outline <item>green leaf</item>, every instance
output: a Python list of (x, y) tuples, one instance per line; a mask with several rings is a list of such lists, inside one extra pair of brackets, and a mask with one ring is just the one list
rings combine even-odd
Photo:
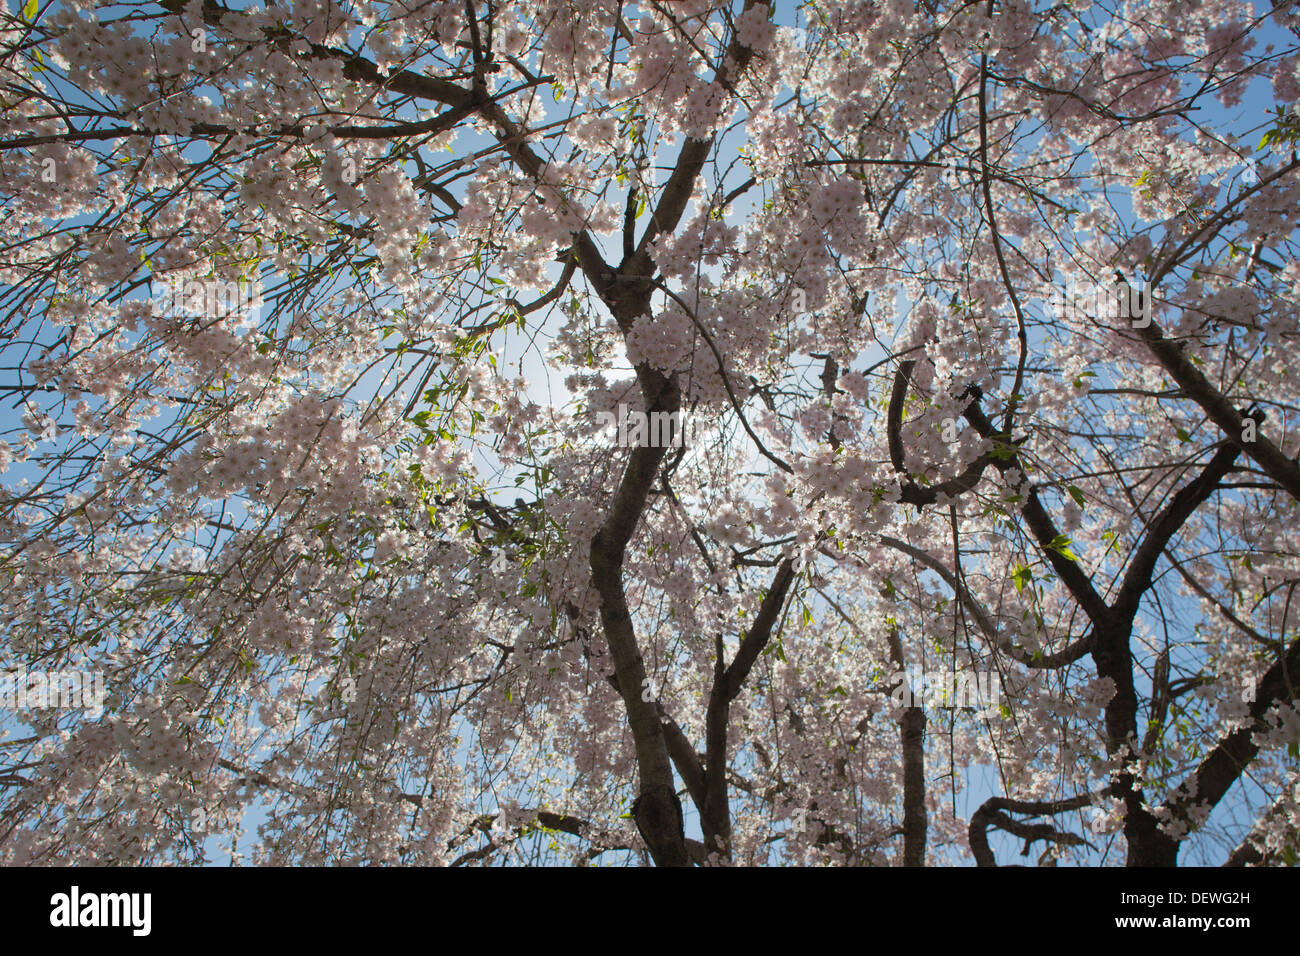
[(1186, 443), (1191, 440), (1191, 436), (1188, 431), (1180, 427), (1176, 429), (1176, 435), (1180, 442)]
[(1072, 561), (1078, 562), (1078, 557), (1070, 550), (1071, 539), (1067, 536), (1063, 534), (1057, 534), (1047, 547)]
[(1079, 508), (1084, 508), (1084, 497), (1082, 491), (1076, 486), (1071, 485), (1067, 486), (1067, 490), (1074, 501)]
[(1033, 580), (1033, 574), (1029, 567), (1025, 565), (1018, 565), (1013, 572), (1012, 577), (1017, 593), (1021, 593), (1026, 585)]
[(22, 13), (23, 19), (29, 22), (34, 22), (38, 8), (38, 0), (27, 0), (23, 8)]

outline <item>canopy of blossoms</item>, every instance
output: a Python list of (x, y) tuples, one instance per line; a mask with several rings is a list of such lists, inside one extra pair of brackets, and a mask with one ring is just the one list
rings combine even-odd
[[(532, 861), (871, 865), (1030, 861), (1126, 864), (1294, 862), (1300, 813), (1299, 607), (1300, 267), (1293, 252), (1300, 205), (1300, 12), (1291, 0), (846, 0), (830, 3), (693, 0), (334, 0), (30, 4), (0, 18), (0, 399), (0, 664), (8, 674), (99, 673), (102, 709), (33, 702), (0, 713), (0, 862), (504, 863)], [(673, 441), (630, 439), (629, 420), (677, 423)]]

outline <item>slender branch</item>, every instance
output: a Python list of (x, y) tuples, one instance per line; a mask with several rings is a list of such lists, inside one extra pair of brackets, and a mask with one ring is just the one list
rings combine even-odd
[(1238, 446), (1225, 441), (1197, 477), (1179, 490), (1151, 523), (1145, 537), (1134, 551), (1112, 609), (1118, 617), (1131, 620), (1136, 613), (1142, 597), (1151, 586), (1153, 573), (1157, 562), (1172, 538), (1185, 524), (1198, 507), (1213, 494), (1221, 480), (1233, 466), (1240, 453)]
[(1002, 651), (1024, 666), (1036, 669), (1057, 669), (1080, 659), (1091, 651), (1094, 643), (1091, 632), (1060, 651), (1039, 656), (1032, 655), (1016, 645), (1000, 633), (984, 608), (944, 563), (932, 554), (898, 539), (888, 536), (880, 536), (880, 542), (918, 561), (938, 574), (950, 587), (975, 620), (978, 627)]
[(726, 700), (735, 700), (753, 665), (770, 638), (772, 629), (776, 622), (795, 574), (792, 561), (787, 557), (781, 563), (761, 603), (754, 621), (742, 640), (734, 660), (727, 666), (718, 683)]

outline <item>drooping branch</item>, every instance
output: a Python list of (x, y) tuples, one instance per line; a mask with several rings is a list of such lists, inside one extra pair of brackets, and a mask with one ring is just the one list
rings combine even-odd
[(1151, 586), (1152, 577), (1157, 561), (1175, 534), (1182, 528), (1198, 507), (1208, 499), (1234, 464), (1240, 453), (1240, 447), (1225, 441), (1197, 477), (1179, 490), (1151, 523), (1144, 538), (1134, 552), (1120, 588), (1111, 607), (1118, 618), (1131, 620), (1135, 614), (1142, 597)]
[(1258, 753), (1260, 747), (1252, 739), (1257, 733), (1268, 729), (1264, 717), (1275, 704), (1290, 704), (1297, 699), (1297, 687), (1300, 683), (1300, 639), (1292, 643), (1284, 655), (1279, 657), (1258, 681), (1254, 691), (1255, 697), (1249, 708), (1250, 722), (1222, 739), (1205, 757), (1191, 776), (1178, 787), (1163, 806), (1177, 820), (1187, 820), (1192, 807), (1196, 806), (1200, 814), (1216, 807)]
[[(663, 188), (651, 214), (650, 221), (636, 249), (636, 258), (645, 257), (652, 242), (660, 235), (671, 233), (679, 223), (694, 190), (696, 181), (714, 144), (715, 135), (706, 139), (686, 138), (674, 168)], [(714, 80), (721, 87), (728, 88), (748, 65), (753, 56), (753, 51), (742, 43), (733, 33), (723, 57), (715, 72)], [(757, 6), (768, 6), (767, 0), (746, 0), (743, 10), (748, 11)]]
[(995, 461), (992, 453), (986, 453), (973, 462), (959, 475), (933, 486), (923, 487), (915, 484), (905, 468), (905, 457), (901, 430), (903, 409), (912, 370), (916, 364), (914, 360), (907, 360), (901, 363), (895, 374), (886, 420), (887, 439), (892, 465), (901, 478), (901, 501), (919, 507), (936, 503), (942, 494), (952, 499), (971, 490), (979, 483), (985, 469)]
[[(474, 112), (478, 104), (472, 100), (462, 105), (454, 107), (426, 120), (377, 125), (338, 124), (324, 128), (328, 133), (340, 139), (383, 139), (417, 136), (431, 136), (450, 130)], [(153, 137), (174, 136), (175, 132), (137, 127), (113, 127), (101, 129), (71, 131), (26, 136), (0, 141), (0, 150), (25, 148), (54, 143), (78, 143), (103, 141), (131, 137)], [(228, 137), (238, 135), (274, 137), (304, 137), (309, 127), (301, 123), (284, 125), (270, 129), (251, 126), (245, 128), (207, 123), (195, 123), (187, 128), (187, 135), (195, 137)], [(522, 86), (497, 94), (508, 97), (527, 88)]]
[(882, 543), (911, 557), (937, 573), (948, 585), (974, 619), (980, 630), (1003, 652), (1024, 666), (1036, 669), (1058, 669), (1082, 658), (1092, 649), (1093, 643), (1091, 632), (1059, 651), (1048, 654), (1032, 655), (1014, 644), (1000, 632), (984, 608), (967, 588), (943, 562), (930, 553), (891, 536), (880, 536)]
[(1048, 824), (1032, 824), (1009, 817), (1008, 812), (1036, 816), (1060, 814), (1088, 806), (1105, 793), (1104, 789), (1100, 794), (1082, 794), (1076, 797), (1053, 801), (1024, 801), (1003, 797), (993, 797), (985, 801), (971, 818), (968, 830), (968, 839), (978, 867), (994, 867), (998, 865), (988, 842), (987, 831), (990, 826), (1009, 832), (1026, 840), (1021, 856), (1026, 855), (1033, 842), (1045, 840), (1063, 845), (1080, 846), (1092, 846), (1086, 840), (1074, 834), (1059, 830)]
[[(1165, 371), (1223, 432), (1226, 438), (1258, 464), (1261, 469), (1298, 502), (1300, 502), (1300, 466), (1259, 430), (1258, 421), (1236, 409), (1224, 394), (1212, 384), (1193, 363), (1179, 343), (1166, 337), (1158, 324), (1153, 320), (1145, 327), (1136, 330)], [(1245, 440), (1248, 434), (1253, 440)]]
[(766, 458), (786, 473), (792, 473), (793, 469), (788, 463), (767, 448), (749, 424), (728, 376), (722, 354), (710, 333), (693, 310), (674, 292), (661, 281), (656, 281), (655, 286), (673, 299), (686, 312), (712, 352), (726, 392), (739, 421), (759, 452)]
[[(1111, 616), (1109, 607), (1076, 561), (1065, 556), (1057, 543), (1061, 536), (1059, 530), (1048, 514), (1036, 491), (1025, 479), (1020, 489), (1024, 502), (1021, 508), (1027, 527), (1048, 562), (1094, 625), (1107, 623)], [(967, 408), (965, 416), (982, 438), (996, 442), (1001, 452), (994, 460), (995, 466), (1004, 473), (1013, 469), (1025, 474), (1018, 452), (1008, 436), (997, 431), (974, 400)]]
[[(517, 166), (536, 181), (541, 182), (546, 164), (526, 143), (526, 133), (506, 114), (497, 101), (504, 93), (489, 96), (481, 83), (470, 90), (444, 79), (407, 70), (385, 73), (376, 63), (350, 51), (311, 42), (301, 56), (313, 59), (332, 59), (339, 63), (345, 78), (415, 98), (435, 101), (451, 107), (465, 117), (476, 112), (493, 124), (499, 142)], [(574, 234), (574, 252), (583, 271), (604, 295), (608, 295), (610, 269), (586, 229)], [(203, 0), (202, 17), (210, 25), (219, 25), (222, 18), (236, 13), (213, 0)], [(289, 53), (292, 37), (288, 30), (277, 28), (264, 30), (269, 40)], [(160, 6), (179, 16), (184, 15), (186, 4), (181, 0), (160, 0)], [(528, 85), (544, 82), (546, 77), (534, 77)]]
[(744, 636), (734, 659), (725, 669), (717, 686), (729, 702), (737, 697), (753, 665), (767, 644), (795, 575), (792, 561), (787, 558), (782, 560), (755, 617), (754, 622)]
[[(474, 832), (480, 832), (488, 836), (488, 842), (477, 849), (463, 853), (448, 865), (455, 868), (482, 860), (539, 829), (555, 831), (589, 839), (593, 828), (589, 822), (575, 816), (539, 810), (532, 814), (532, 822), (514, 827), (507, 838), (496, 838), (491, 835), (491, 828), (498, 814), (484, 814), (477, 818), (466, 832), (452, 842), (453, 847), (462, 843)], [(595, 842), (585, 855), (588, 860), (602, 853), (617, 850), (632, 850), (631, 846), (619, 843), (605, 844)]]
[[(1016, 411), (1023, 398), (1020, 393), (1023, 386), (1028, 350), (1028, 340), (1024, 315), (1020, 301), (1006, 263), (991, 187), (988, 141), (987, 83), (989, 76), (987, 53), (982, 53), (978, 88), (980, 180), (985, 214), (999, 271), (1017, 320), (1018, 356), (1014, 380), (1001, 430), (1009, 435), (1014, 427)], [(989, 0), (988, 9), (991, 16), (993, 8), (993, 0)]]
[[(1284, 796), (1278, 799), (1261, 818), (1223, 864), (1224, 867), (1266, 866), (1289, 865), (1300, 853), (1300, 822), (1294, 814), (1294, 802)], [(1281, 830), (1281, 840), (1270, 842), (1270, 831)], [(1282, 846), (1277, 846), (1275, 842), (1281, 842)]]

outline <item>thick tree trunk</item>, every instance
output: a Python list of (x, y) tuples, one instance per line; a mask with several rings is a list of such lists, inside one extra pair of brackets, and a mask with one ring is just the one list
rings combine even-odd
[[(900, 737), (903, 766), (903, 810), (904, 866), (924, 866), (928, 821), (925, 801), (924, 756), (924, 744), (926, 720), (922, 706), (916, 706), (909, 686), (907, 701), (911, 706), (906, 707), (899, 719)], [(905, 675), (901, 678), (906, 688), (905, 659), (897, 627), (892, 627), (888, 634), (890, 655), (894, 664)]]
[(925, 801), (924, 756), (924, 744), (926, 720), (922, 707), (909, 707), (904, 712), (899, 721), (903, 761), (904, 814), (903, 820), (904, 866), (924, 866), (927, 837), (927, 813)]

